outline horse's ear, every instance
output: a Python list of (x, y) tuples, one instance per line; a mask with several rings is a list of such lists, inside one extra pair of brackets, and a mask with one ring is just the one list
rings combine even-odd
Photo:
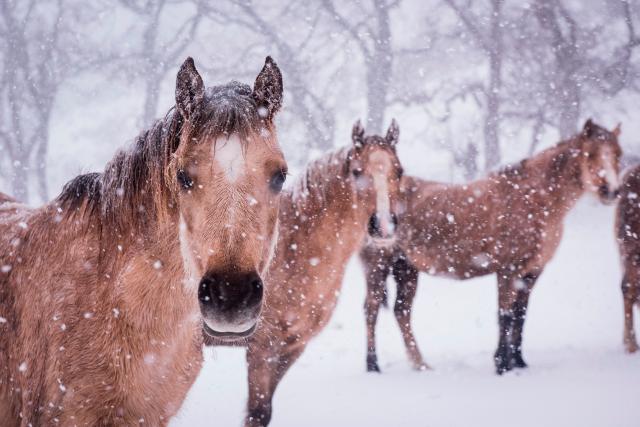
[(613, 129), (612, 133), (618, 138), (621, 133), (621, 123), (618, 123), (616, 127)]
[(584, 123), (582, 134), (586, 137), (588, 138), (592, 136), (594, 132), (595, 128), (595, 126), (591, 118), (590, 118)]
[(176, 101), (176, 106), (181, 115), (187, 120), (192, 121), (196, 118), (204, 98), (204, 86), (203, 81), (196, 68), (192, 58), (188, 57), (181, 66), (176, 79), (176, 89), (175, 93)]
[(363, 128), (360, 120), (357, 120), (352, 129), (352, 141), (356, 148), (360, 148), (365, 145), (364, 144), (364, 136), (365, 132), (364, 128)]
[(391, 145), (391, 146), (395, 146), (397, 143), (399, 139), (399, 127), (395, 119), (392, 119), (391, 123), (389, 127), (385, 138), (387, 143)]
[(283, 90), (282, 76), (280, 70), (274, 60), (269, 56), (267, 56), (263, 67), (261, 71), (258, 75), (255, 81), (253, 91), (253, 96), (258, 106), (260, 116), (269, 120), (272, 120), (274, 116), (279, 110), (282, 104)]

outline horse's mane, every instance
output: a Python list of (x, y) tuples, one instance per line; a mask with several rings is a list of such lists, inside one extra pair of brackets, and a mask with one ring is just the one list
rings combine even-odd
[(305, 206), (325, 204), (329, 196), (327, 183), (331, 180), (341, 180), (345, 182), (347, 178), (348, 163), (352, 148), (350, 147), (344, 147), (328, 153), (310, 163), (293, 185), (289, 191), (289, 195), (296, 210), (300, 210)]
[[(506, 165), (489, 175), (490, 178), (505, 178), (511, 181), (515, 181), (528, 178), (533, 174), (539, 175), (544, 174), (552, 176), (552, 177), (562, 173), (570, 158), (576, 156), (580, 148), (579, 145), (582, 136), (578, 135), (566, 140), (560, 142), (530, 157), (523, 159), (518, 162)], [(540, 169), (541, 165), (545, 167), (545, 171)]]
[[(179, 144), (184, 121), (174, 106), (166, 115), (137, 137), (131, 147), (119, 151), (106, 166), (104, 172), (83, 174), (68, 182), (53, 203), (63, 216), (77, 215), (99, 217), (102, 228), (111, 232), (122, 232), (128, 229), (139, 231), (147, 224), (164, 217), (175, 205), (175, 177), (166, 175), (172, 157)], [(199, 120), (192, 125), (194, 137), (209, 138), (237, 133), (243, 136), (258, 132), (263, 122), (249, 86), (235, 81), (224, 85), (207, 88)]]

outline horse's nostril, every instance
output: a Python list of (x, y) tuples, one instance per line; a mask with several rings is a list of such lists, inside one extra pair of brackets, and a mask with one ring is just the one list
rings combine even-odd
[(368, 224), (368, 232), (372, 237), (376, 237), (380, 235), (381, 234), (380, 227), (380, 223), (377, 214), (373, 214), (370, 218)]
[(198, 293), (200, 304), (220, 312), (229, 312), (233, 310), (242, 310), (253, 307), (261, 303), (263, 295), (263, 284), (259, 275), (255, 272), (247, 273), (209, 273), (201, 280)]
[(391, 220), (394, 227), (397, 227), (398, 224), (398, 220), (397, 215), (392, 213), (391, 216)]

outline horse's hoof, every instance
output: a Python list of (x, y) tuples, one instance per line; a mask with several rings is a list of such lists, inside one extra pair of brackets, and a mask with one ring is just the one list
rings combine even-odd
[(626, 353), (631, 354), (632, 354), (638, 351), (639, 348), (637, 342), (633, 341), (631, 342), (629, 342), (625, 343), (625, 349)]
[(511, 370), (513, 367), (510, 356), (508, 357), (502, 353), (497, 353), (494, 358), (496, 368), (496, 372), (499, 376), (506, 372)]
[(376, 362), (376, 364), (367, 364), (367, 372), (374, 372), (381, 373), (381, 371), (379, 367)]
[(510, 366), (506, 365), (504, 366), (496, 366), (496, 373), (497, 375), (501, 375), (511, 370), (512, 369)]
[(422, 363), (415, 364), (413, 365), (413, 369), (417, 371), (424, 371), (433, 370), (432, 366), (431, 368), (427, 363), (422, 362)]
[(513, 368), (527, 368), (528, 366), (520, 354), (516, 354), (518, 355), (514, 355), (512, 359), (511, 364)]

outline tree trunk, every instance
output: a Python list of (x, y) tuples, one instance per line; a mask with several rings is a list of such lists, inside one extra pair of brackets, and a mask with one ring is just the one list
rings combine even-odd
[(384, 117), (387, 105), (387, 97), (391, 80), (393, 57), (391, 42), (391, 33), (389, 12), (390, 6), (383, 0), (375, 0), (374, 4), (378, 27), (378, 31), (373, 41), (372, 54), (369, 58), (365, 57), (367, 72), (367, 128), (370, 133), (381, 134), (384, 128)]
[(159, 93), (161, 82), (161, 78), (154, 73), (148, 73), (146, 77), (144, 106), (142, 126), (146, 128), (152, 124), (157, 118), (156, 114), (158, 105)]
[(49, 193), (47, 175), (47, 166), (48, 140), (48, 126), (40, 132), (38, 147), (36, 153), (36, 175), (38, 187), (38, 191), (41, 202), (46, 203), (49, 199)]
[(502, 68), (502, 59), (503, 47), (502, 40), (503, 34), (501, 26), (501, 12), (503, 0), (492, 0), (491, 33), (489, 51), (489, 84), (486, 95), (487, 107), (484, 128), (485, 158), (485, 170), (491, 170), (500, 164), (501, 159), (500, 150), (499, 129), (500, 119), (500, 93), (502, 82), (501, 76)]
[(13, 158), (11, 179), (12, 195), (18, 200), (26, 203), (29, 202), (29, 188), (27, 168), (28, 166), (28, 159), (22, 158), (21, 160)]
[(566, 139), (575, 135), (579, 128), (579, 124), (581, 101), (581, 93), (580, 88), (574, 77), (570, 74), (564, 79), (565, 83), (562, 87), (563, 94), (561, 100), (559, 119), (557, 126), (560, 133), (561, 139)]

